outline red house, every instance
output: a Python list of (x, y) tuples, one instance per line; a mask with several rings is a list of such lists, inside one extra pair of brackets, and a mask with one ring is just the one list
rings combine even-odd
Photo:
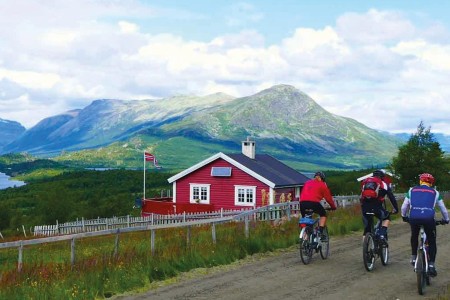
[(186, 205), (195, 206), (207, 205), (211, 210), (228, 209), (238, 209), (262, 206), (282, 202), (299, 200), (300, 189), (309, 178), (269, 155), (263, 154), (255, 154), (255, 141), (242, 141), (242, 153), (234, 154), (225, 154), (221, 152), (214, 155), (179, 173), (168, 179), (169, 183), (173, 183), (173, 203), (177, 208), (177, 213), (181, 212), (179, 208)]

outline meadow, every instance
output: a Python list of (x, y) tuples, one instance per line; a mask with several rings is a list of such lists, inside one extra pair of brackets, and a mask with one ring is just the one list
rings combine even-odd
[[(151, 251), (150, 232), (141, 232), (122, 234), (120, 238), (120, 250), (114, 254), (115, 236), (106, 236), (77, 240), (77, 251), (76, 264), (70, 265), (70, 242), (51, 243), (26, 247), (23, 252), (23, 264), (21, 272), (17, 272), (17, 249), (1, 249), (0, 254), (0, 299), (105, 299), (125, 292), (149, 289), (157, 283), (174, 277), (181, 273), (200, 268), (209, 268), (221, 265), (226, 265), (250, 255), (288, 248), (298, 244), (298, 217), (294, 216), (290, 221), (276, 223), (256, 221), (250, 224), (250, 235), (246, 237), (243, 223), (227, 223), (216, 225), (216, 243), (212, 242), (210, 226), (192, 227), (188, 241), (186, 228), (166, 229), (156, 231), (156, 249), (152, 255)], [(329, 213), (329, 231), (332, 236), (343, 235), (353, 231), (361, 230), (360, 207), (356, 206)]]

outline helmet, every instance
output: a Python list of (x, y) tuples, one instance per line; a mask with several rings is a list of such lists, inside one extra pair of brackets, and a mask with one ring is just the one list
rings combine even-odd
[(373, 172), (373, 176), (376, 177), (378, 177), (382, 179), (384, 178), (385, 174), (386, 173), (382, 170), (376, 170)]
[(325, 174), (323, 172), (319, 171), (315, 173), (314, 176), (314, 177), (319, 176), (322, 180), (323, 181), (325, 182)]
[(435, 179), (432, 174), (427, 173), (423, 173), (422, 175), (421, 173), (419, 177), (420, 181), (426, 182), (432, 185), (434, 185)]

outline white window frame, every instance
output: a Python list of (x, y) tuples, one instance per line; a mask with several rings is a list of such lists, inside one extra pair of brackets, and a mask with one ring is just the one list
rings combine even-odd
[[(190, 183), (190, 203), (197, 204), (195, 203), (206, 204), (210, 204), (210, 184), (209, 184)], [(195, 189), (199, 189), (200, 198), (199, 196), (198, 201), (197, 203), (196, 198), (194, 198), (194, 191)], [(202, 192), (204, 193), (202, 196)]]
[[(236, 206), (252, 206), (252, 207), (256, 205), (256, 186), (251, 186), (235, 185), (235, 201), (234, 201)], [(240, 195), (239, 191), (241, 190), (244, 189), (243, 197), (243, 201), (239, 201), (239, 195)], [(251, 202), (248, 202), (248, 192), (251, 192), (252, 198), (253, 198)]]

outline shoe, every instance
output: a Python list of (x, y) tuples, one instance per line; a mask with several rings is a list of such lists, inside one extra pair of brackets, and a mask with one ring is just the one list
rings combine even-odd
[(413, 267), (415, 266), (417, 256), (416, 255), (412, 255), (411, 258), (410, 262)]
[(437, 272), (435, 266), (433, 265), (429, 265), (428, 272), (429, 276), (434, 277), (438, 276), (437, 275)]

